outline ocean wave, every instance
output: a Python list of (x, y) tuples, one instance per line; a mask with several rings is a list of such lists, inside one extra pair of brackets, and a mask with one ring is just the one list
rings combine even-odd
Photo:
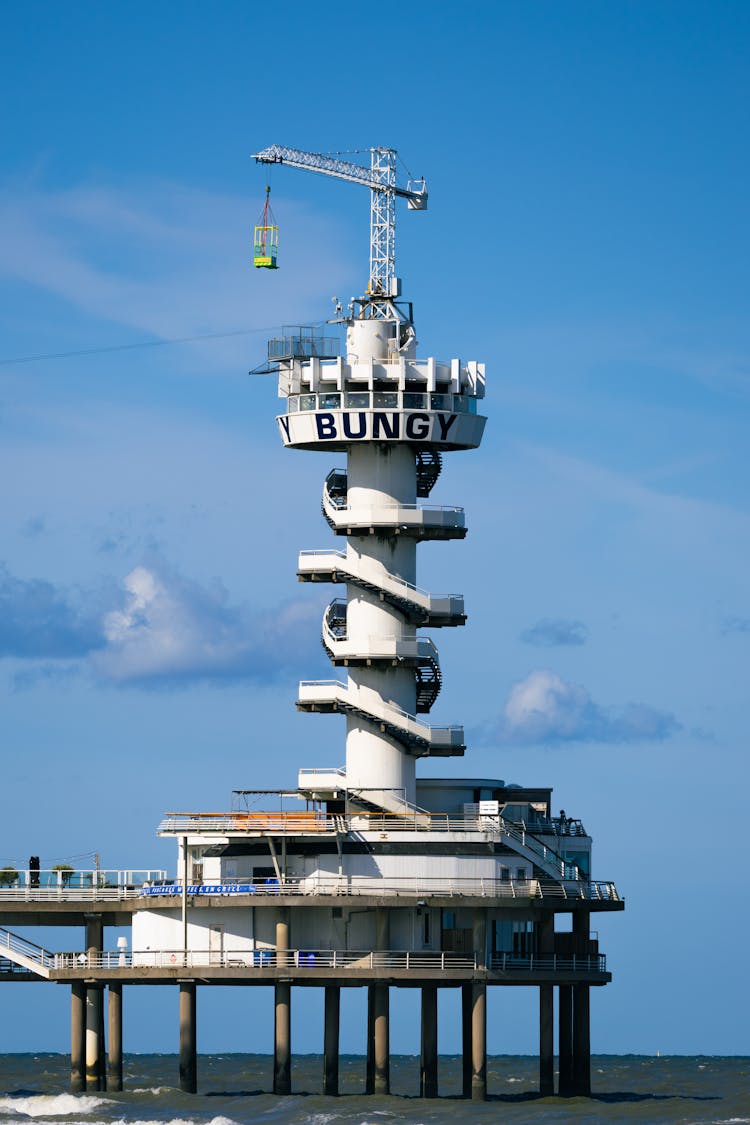
[(88, 1114), (106, 1104), (113, 1104), (109, 1099), (87, 1095), (77, 1096), (70, 1094), (60, 1094), (56, 1095), (34, 1095), (0, 1098), (0, 1115), (19, 1114), (29, 1118), (66, 1116)]

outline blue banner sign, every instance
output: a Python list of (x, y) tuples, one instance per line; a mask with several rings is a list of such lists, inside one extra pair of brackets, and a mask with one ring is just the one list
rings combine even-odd
[[(239, 894), (272, 893), (279, 890), (280, 886), (277, 880), (270, 880), (261, 884), (245, 883), (187, 885), (187, 894), (191, 896), (202, 895), (228, 895)], [(173, 896), (178, 897), (182, 895), (182, 886), (175, 884), (168, 885), (157, 885), (143, 888), (141, 892), (142, 896)]]

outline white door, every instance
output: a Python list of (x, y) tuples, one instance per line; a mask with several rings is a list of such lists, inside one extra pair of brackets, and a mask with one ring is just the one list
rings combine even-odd
[(214, 965), (221, 965), (223, 960), (224, 946), (224, 927), (221, 925), (211, 925), (209, 928), (209, 964)]

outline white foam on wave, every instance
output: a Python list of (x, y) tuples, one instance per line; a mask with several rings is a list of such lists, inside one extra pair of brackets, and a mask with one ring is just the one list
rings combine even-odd
[(87, 1095), (77, 1096), (70, 1094), (60, 1094), (56, 1095), (37, 1095), (0, 1098), (0, 1114), (19, 1115), (32, 1118), (66, 1116), (87, 1114), (106, 1104), (114, 1104), (109, 1099)]
[(157, 1096), (162, 1094), (175, 1092), (176, 1088), (173, 1086), (163, 1085), (162, 1086), (134, 1088), (128, 1092), (141, 1095), (146, 1094)]
[[(184, 1118), (177, 1117), (169, 1119), (130, 1119), (126, 1120), (122, 1118), (114, 1122), (109, 1123), (109, 1125), (197, 1125), (196, 1118)], [(238, 1125), (238, 1123), (232, 1119), (219, 1115), (205, 1122), (200, 1125)], [(87, 1125), (94, 1125), (94, 1123), (88, 1122)]]

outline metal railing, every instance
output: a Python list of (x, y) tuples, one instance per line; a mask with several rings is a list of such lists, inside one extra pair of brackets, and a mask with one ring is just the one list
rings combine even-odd
[[(289, 395), (287, 410), (291, 413), (320, 410), (405, 410), (434, 411), (476, 414), (478, 407), (476, 396), (469, 394), (433, 393), (385, 391), (357, 391), (348, 392), (326, 391), (319, 393), (301, 393)], [(277, 359), (282, 357), (275, 355), (269, 359)]]
[(215, 812), (191, 813), (167, 812), (158, 827), (158, 832), (182, 834), (197, 832), (208, 832), (221, 835), (230, 832), (283, 834), (292, 833), (301, 834), (327, 832), (336, 833), (334, 819), (321, 812), (239, 812), (225, 813)]
[[(463, 954), (441, 951), (371, 951), (295, 949), (280, 951), (269, 949), (239, 949), (235, 950), (165, 950), (81, 952), (66, 952), (53, 954), (47, 967), (58, 970), (168, 969), (197, 968), (297, 970), (331, 969), (344, 972), (355, 971), (398, 970), (417, 973), (425, 970), (445, 972), (482, 970), (477, 954)], [(503, 972), (586, 974), (606, 972), (606, 956), (602, 954), (572, 956), (502, 953), (492, 953), (487, 966), (488, 971)]]
[(33, 963), (46, 968), (53, 968), (55, 955), (35, 943), (29, 941), (3, 928), (0, 928), (0, 950), (4, 949), (15, 952)]
[(602, 954), (560, 956), (553, 954), (537, 954), (521, 955), (503, 952), (492, 954), (490, 968), (494, 971), (510, 971), (584, 973), (606, 973), (606, 956)]
[[(187, 885), (188, 896), (233, 896), (245, 894), (263, 895), (356, 897), (363, 896), (424, 898), (447, 897), (470, 897), (528, 899), (562, 898), (566, 900), (621, 901), (613, 882), (580, 882), (573, 887), (548, 881), (486, 878), (415, 877), (383, 878), (325, 875), (316, 875), (303, 878), (269, 879), (257, 882), (237, 880)], [(171, 883), (142, 888), (141, 895), (145, 897), (176, 897), (182, 895), (182, 885), (178, 880)]]
[(360, 560), (351, 560), (346, 552), (331, 548), (322, 549), (304, 549), (299, 552), (299, 558), (308, 558), (317, 557), (324, 559), (331, 557), (335, 558), (337, 562), (332, 569), (340, 562), (347, 564), (339, 568), (346, 573), (355, 573), (360, 576), (362, 580), (386, 589), (384, 582), (389, 583), (398, 588), (406, 590), (423, 598), (435, 601), (448, 600), (462, 600), (462, 595), (436, 594), (431, 593), (381, 567), (364, 568), (372, 570), (372, 576), (368, 577), (365, 573), (360, 574), (358, 564)]
[(317, 680), (304, 680), (299, 682), (300, 700), (310, 704), (318, 701), (311, 695), (302, 700), (303, 692), (318, 688), (322, 691), (321, 702), (326, 702), (330, 699), (372, 716), (379, 721), (389, 722), (408, 731), (409, 727), (414, 727), (416, 733), (427, 739), (436, 734), (460, 732), (460, 737), (463, 737), (463, 727), (458, 724), (439, 726), (426, 723), (419, 717), (394, 704), (375, 697), (367, 697), (362, 699), (351, 690), (348, 683), (334, 679), (321, 679)]
[(143, 886), (150, 885), (145, 883), (134, 887), (36, 887), (32, 886), (20, 887), (0, 887), (0, 902), (38, 902), (43, 903), (78, 902), (82, 903), (97, 902), (114, 902), (138, 899)]
[(112, 889), (139, 887), (145, 883), (161, 878), (166, 878), (166, 871), (154, 869), (72, 869), (64, 866), (50, 869), (29, 869), (17, 870), (9, 865), (0, 868), (0, 892), (7, 889), (31, 888), (35, 890), (80, 889), (103, 888)]

